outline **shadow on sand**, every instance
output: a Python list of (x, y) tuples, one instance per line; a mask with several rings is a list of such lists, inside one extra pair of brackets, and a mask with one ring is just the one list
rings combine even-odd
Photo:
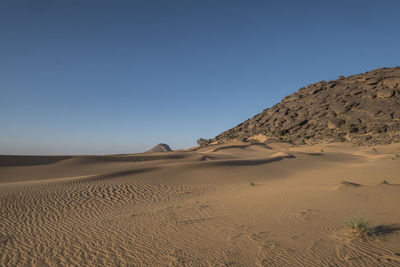
[(393, 224), (389, 225), (380, 225), (376, 226), (373, 228), (373, 232), (374, 234), (379, 236), (382, 235), (387, 235), (395, 232), (400, 231), (400, 224)]
[(253, 144), (243, 145), (234, 145), (223, 147), (217, 148), (212, 151), (215, 152), (222, 150), (237, 148), (239, 149), (243, 149), (253, 146), (259, 146), (263, 147), (267, 149), (271, 149), (272, 148), (262, 143), (251, 143)]
[(67, 159), (71, 158), (73, 156), (12, 156), (0, 155), (0, 167), (11, 167), (24, 166), (28, 166), (43, 165), (56, 163), (61, 161)]

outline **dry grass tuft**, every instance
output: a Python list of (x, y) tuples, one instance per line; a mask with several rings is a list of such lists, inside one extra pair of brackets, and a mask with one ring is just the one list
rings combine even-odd
[(369, 236), (373, 235), (375, 231), (373, 230), (375, 229), (371, 224), (369, 220), (361, 217), (352, 217), (345, 220), (345, 225), (350, 229), (352, 233), (358, 236)]

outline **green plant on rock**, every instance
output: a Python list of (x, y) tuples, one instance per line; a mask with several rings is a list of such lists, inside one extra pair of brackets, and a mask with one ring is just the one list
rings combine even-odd
[(275, 133), (276, 136), (284, 136), (286, 132), (286, 131), (279, 129), (280, 130), (276, 130)]
[(344, 127), (346, 132), (350, 134), (352, 133), (356, 133), (360, 130), (354, 125), (345, 125)]
[(227, 134), (227, 136), (230, 140), (231, 139), (235, 138), (235, 134), (231, 132)]

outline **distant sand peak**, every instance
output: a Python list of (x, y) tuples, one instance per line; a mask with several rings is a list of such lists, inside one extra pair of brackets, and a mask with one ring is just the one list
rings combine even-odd
[(155, 146), (151, 149), (146, 152), (167, 152), (172, 151), (172, 150), (169, 145), (162, 143), (159, 144)]

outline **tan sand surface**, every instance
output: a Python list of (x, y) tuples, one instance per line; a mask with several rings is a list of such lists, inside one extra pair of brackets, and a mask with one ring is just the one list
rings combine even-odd
[[(332, 144), (308, 146), (297, 146), (276, 142), (266, 144), (232, 143), (165, 153), (148, 153), (127, 155), (46, 157), (32, 156), (0, 156), (0, 266), (400, 266), (400, 144), (384, 145), (373, 147), (359, 147), (347, 144)], [(373, 236), (357, 236), (345, 227), (344, 221), (351, 217), (364, 217), (377, 227)]]

